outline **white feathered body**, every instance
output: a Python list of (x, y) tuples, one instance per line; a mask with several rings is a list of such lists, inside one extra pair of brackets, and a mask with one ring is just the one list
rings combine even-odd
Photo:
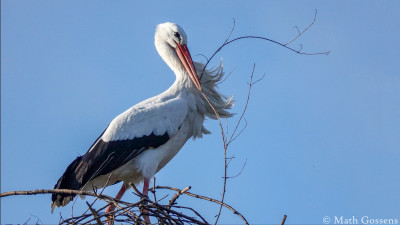
[[(173, 85), (163, 93), (137, 104), (116, 117), (84, 155), (78, 157), (71, 163), (55, 185), (55, 189), (68, 189), (90, 191), (108, 186), (121, 181), (125, 183), (138, 183), (144, 180), (147, 182), (177, 154), (189, 138), (200, 138), (204, 134), (210, 133), (203, 125), (205, 118), (229, 117), (233, 114), (226, 111), (232, 107), (233, 102), (217, 91), (217, 84), (223, 77), (222, 65), (213, 71), (204, 70), (204, 64), (193, 62), (186, 45), (187, 41), (186, 35), (182, 28), (172, 23), (165, 23), (157, 26), (155, 41), (156, 48), (160, 55), (177, 76)], [(66, 205), (76, 196), (72, 194), (52, 194), (52, 208)]]
[[(215, 114), (201, 93), (196, 89), (185, 87), (190, 85), (182, 85), (180, 80), (177, 80), (169, 89), (161, 94), (141, 102), (122, 113), (113, 120), (100, 138), (106, 142), (111, 141), (132, 139), (153, 133), (156, 135), (161, 135), (167, 132), (170, 138), (165, 144), (153, 149), (146, 150), (135, 158), (129, 162), (108, 174), (99, 176), (95, 179), (91, 180), (89, 185), (85, 185), (81, 190), (91, 190), (95, 187), (105, 187), (119, 181), (136, 184), (141, 182), (145, 178), (151, 178), (171, 160), (180, 150), (189, 138), (200, 138), (204, 134), (210, 133), (203, 125), (206, 116), (216, 119)], [(207, 82), (203, 85), (205, 94), (211, 94), (209, 99), (215, 105), (214, 108), (219, 111), (220, 116), (225, 117), (232, 116), (225, 109), (232, 107), (232, 101), (220, 95), (215, 89), (215, 84), (223, 77), (222, 66), (217, 70), (211, 71), (205, 70), (203, 74), (202, 80)], [(200, 74), (204, 65), (199, 63), (195, 63), (198, 73)]]

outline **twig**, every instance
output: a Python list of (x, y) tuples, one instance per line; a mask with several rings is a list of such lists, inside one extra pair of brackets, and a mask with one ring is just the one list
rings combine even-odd
[(54, 194), (52, 193), (60, 194), (79, 195), (85, 195), (89, 196), (98, 197), (106, 200), (119, 202), (120, 201), (112, 197), (105, 195), (101, 195), (86, 191), (82, 191), (65, 189), (37, 189), (39, 190), (25, 191), (15, 191), (5, 192), (0, 194), (0, 198), (9, 196), (20, 195), (28, 195), (47, 194)]
[(287, 215), (284, 215), (280, 224), (280, 225), (284, 225), (285, 221), (286, 221)]
[(230, 140), (230, 144), (231, 143), (234, 141), (235, 141), (236, 138), (239, 137), (246, 128), (247, 126), (247, 122), (246, 118), (243, 117), (245, 123), (243, 128), (241, 129), (237, 135)]
[(170, 209), (172, 205), (174, 205), (176, 200), (180, 197), (179, 196), (191, 189), (191, 186), (189, 186), (183, 189), (184, 190), (179, 191), (173, 196), (169, 202), (169, 204), (168, 208)]
[(305, 32), (315, 23), (317, 16), (317, 8), (315, 11), (314, 18), (311, 24), (309, 24), (309, 26), (302, 31), (300, 32), (299, 28), (296, 25), (295, 28), (297, 28), (298, 34), (298, 35), (288, 42), (283, 45), (288, 45), (297, 39)]
[[(235, 128), (234, 128), (233, 132), (230, 137), (227, 143), (227, 147), (235, 138), (236, 140), (237, 136), (235, 136), (235, 134), (247, 110), (248, 104), (250, 100), (251, 91), (253, 86), (258, 82), (262, 80), (265, 76), (265, 74), (259, 79), (253, 82), (254, 75), (255, 69), (255, 62), (253, 65), (252, 72), (250, 76), (250, 80), (248, 83), (249, 86), (248, 89), (247, 97), (245, 105), (240, 116)], [(241, 131), (240, 131), (239, 135), (243, 132)]]
[(174, 205), (176, 206), (171, 206), (177, 208), (181, 208), (190, 210), (195, 213), (198, 217), (202, 219), (204, 223), (209, 224), (201, 214), (197, 212), (197, 211), (192, 208), (183, 206), (178, 206)]
[[(224, 175), (223, 179), (224, 179), (223, 185), (223, 189), (222, 193), (221, 202), (224, 202), (226, 191), (227, 180), (228, 178), (227, 171), (229, 162), (227, 160), (227, 151), (228, 147), (232, 142), (234, 140), (238, 137), (235, 135), (240, 124), (246, 112), (250, 98), (251, 90), (254, 84), (258, 82), (263, 79), (265, 75), (259, 79), (255, 81), (253, 81), (255, 68), (255, 64), (253, 64), (253, 67), (252, 72), (250, 76), (250, 80), (248, 84), (249, 86), (248, 90), (247, 99), (245, 105), (233, 131), (228, 140), (225, 139), (225, 135), (223, 136), (224, 152)], [(221, 214), (222, 210), (222, 205), (220, 205), (215, 223), (215, 225), (217, 224)], [(239, 133), (238, 135), (239, 135), (243, 132), (243, 128)], [(221, 130), (222, 134), (223, 133), (225, 131)], [(220, 125), (220, 126), (222, 130), (222, 125)]]
[[(224, 153), (224, 178), (221, 202), (224, 202), (226, 190), (227, 177), (227, 170), (229, 162), (227, 162), (227, 149), (230, 144), (240, 135), (247, 126), (247, 122), (244, 118), (245, 113), (249, 102), (252, 86), (264, 78), (265, 74), (259, 79), (255, 81), (253, 81), (255, 67), (254, 63), (252, 72), (250, 78), (248, 93), (246, 103), (241, 115), (237, 123), (235, 128), (227, 141), (226, 137), (228, 130), (228, 124), (225, 132), (218, 113), (213, 106), (206, 96), (202, 93), (204, 98), (208, 103), (214, 112), (220, 126), (223, 143)], [(243, 39), (259, 39), (271, 42), (285, 48), (298, 54), (307, 55), (322, 55), (320, 54), (328, 55), (330, 51), (312, 53), (302, 52), (302, 44), (299, 50), (297, 50), (288, 46), (292, 42), (300, 37), (305, 32), (315, 23), (317, 15), (317, 11), (316, 11), (312, 22), (307, 28), (300, 32), (298, 29), (299, 34), (291, 40), (284, 44), (280, 42), (264, 37), (258, 36), (244, 36), (235, 38), (230, 40), (232, 34), (235, 28), (235, 20), (233, 20), (233, 25), (231, 30), (229, 34), (223, 43), (212, 55), (207, 61), (204, 66), (200, 77), (200, 81), (205, 71), (210, 62), (218, 52), (219, 52), (226, 46), (236, 41)], [(241, 122), (243, 118), (246, 122), (245, 126), (241, 129), (237, 135), (236, 134)], [(222, 206), (220, 206), (215, 223), (215, 225), (217, 224), (221, 214)], [(240, 171), (238, 175), (240, 175), (242, 171)]]
[[(223, 46), (225, 46), (229, 40), (235, 28), (235, 24), (236, 24), (234, 17), (233, 20), (233, 25), (230, 32), (222, 45)], [(199, 78), (200, 81), (206, 68), (211, 59), (214, 57), (218, 50), (211, 56), (212, 57), (208, 59), (206, 58), (208, 57), (203, 56), (207, 59), (207, 63), (205, 65), (200, 76), (200, 80)], [(222, 47), (221, 48), (222, 50)]]
[[(206, 224), (204, 223), (199, 221), (193, 218), (181, 213), (171, 209), (168, 209), (168, 208), (158, 204), (154, 204), (154, 206), (158, 207), (164, 210), (171, 212), (175, 213), (174, 214), (187, 219), (196, 223), (197, 224)], [(189, 192), (185, 192), (185, 194), (187, 193)]]
[[(224, 176), (223, 191), (221, 199), (221, 203), (225, 202), (224, 201), (225, 194), (226, 190), (226, 186), (227, 168), (227, 148), (225, 134), (221, 120), (219, 114), (209, 100), (206, 95), (202, 92), (201, 92), (203, 96), (214, 112), (218, 120), (219, 125), (221, 130), (221, 134), (223, 142), (224, 156)], [(218, 221), (221, 214), (222, 206), (220, 206), (218, 214), (216, 219), (215, 224), (216, 225)]]
[[(245, 224), (249, 224), (243, 215), (236, 210), (234, 208), (227, 204), (218, 200), (204, 196), (192, 193), (187, 191), (188, 192), (182, 193), (184, 194), (193, 197), (216, 203), (225, 207), (230, 210), (235, 214), (239, 216), (244, 222)], [(156, 186), (156, 189), (168, 189), (176, 191), (180, 191), (181, 190), (176, 188), (165, 186)]]
[(137, 195), (142, 198), (147, 197), (141, 193), (137, 188), (135, 185), (136, 184), (130, 183), (129, 182), (129, 186), (135, 191), (136, 195)]
[[(305, 52), (301, 52), (302, 48), (299, 50), (294, 49), (286, 45), (291, 42), (291, 41), (285, 44), (265, 37), (259, 36), (255, 36), (251, 35), (238, 37), (228, 41), (235, 27), (235, 24), (234, 24), (231, 32), (228, 37), (225, 41), (213, 54), (207, 61), (200, 76), (200, 79), (209, 63), (214, 57), (217, 53), (221, 51), (225, 46), (242, 39), (259, 39), (274, 43), (291, 51), (297, 53), (295, 54), (308, 55), (327, 55), (331, 52), (330, 51), (320, 52), (309, 53)], [(316, 19), (316, 15), (315, 13), (315, 18), (313, 22), (302, 32), (296, 37), (293, 40), (293, 41), (299, 38), (306, 30), (313, 25)]]
[(92, 208), (91, 204), (89, 204), (86, 200), (86, 203), (88, 207), (95, 219), (98, 225), (103, 225), (103, 224), (99, 218), (99, 217), (96, 211)]
[[(149, 216), (153, 216), (166, 223), (181, 224), (209, 224), (197, 211), (189, 207), (171, 205), (166, 205), (164, 206), (156, 202), (143, 198), (136, 203), (130, 203), (118, 200), (106, 195), (100, 195), (95, 193), (72, 190), (58, 189), (39, 189), (41, 190), (27, 191), (17, 191), (1, 193), (0, 197), (19, 195), (21, 195), (52, 194), (50, 193), (85, 195), (96, 197), (101, 200), (107, 202), (107, 205), (96, 211), (88, 202), (86, 202), (91, 213), (81, 215), (81, 216), (72, 217), (65, 220), (61, 218), (60, 224), (86, 224), (95, 222), (98, 224), (102, 224), (102, 217), (106, 220), (107, 216), (114, 214), (114, 220), (120, 222), (127, 223), (144, 224), (144, 221), (140, 219), (140, 216), (135, 215), (131, 210), (137, 207), (148, 210)], [(245, 218), (237, 211), (230, 206), (224, 203), (214, 199), (188, 192), (189, 187), (182, 190), (176, 188), (155, 186), (155, 189), (167, 189), (175, 191), (183, 195), (183, 194), (197, 198), (220, 204), (227, 208), (237, 215), (243, 220), (245, 224), (248, 224)], [(172, 209), (172, 208), (187, 209), (193, 212), (200, 220), (189, 216), (185, 214)], [(117, 208), (115, 211), (106, 213), (99, 214), (100, 211), (107, 207), (109, 203), (115, 204)], [(142, 204), (144, 200), (149, 202), (149, 204)], [(165, 198), (161, 198), (160, 201)]]
[(227, 178), (232, 179), (230, 178), (235, 178), (239, 176), (240, 176), (244, 169), (247, 163), (247, 158), (243, 165), (241, 169), (236, 175), (227, 177)]
[[(100, 192), (100, 196), (104, 191), (106, 187), (107, 187), (112, 175), (111, 173), (108, 177), (106, 184), (104, 185)], [(95, 194), (97, 195), (97, 190), (92, 184), (92, 189)], [(99, 198), (95, 198), (91, 204), (92, 207), (98, 199)], [(73, 208), (76, 202), (77, 198), (73, 201), (73, 203), (71, 207), (72, 208)], [(90, 208), (87, 208), (89, 209), (85, 211), (81, 214), (83, 215), (87, 213)]]
[[(151, 193), (153, 193), (154, 201), (157, 201), (157, 199), (156, 195), (155, 190)], [(157, 186), (156, 185), (156, 179), (157, 178), (153, 177), (153, 187)]]
[(31, 218), (27, 218), (29, 219), (23, 223), (23, 225), (27, 225)]

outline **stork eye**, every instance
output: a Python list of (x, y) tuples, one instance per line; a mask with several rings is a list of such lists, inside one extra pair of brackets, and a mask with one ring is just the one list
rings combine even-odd
[(175, 37), (180, 38), (180, 34), (177, 32), (175, 32), (174, 35)]

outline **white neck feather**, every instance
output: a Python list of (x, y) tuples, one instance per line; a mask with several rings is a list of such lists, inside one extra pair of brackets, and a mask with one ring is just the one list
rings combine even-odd
[(167, 42), (168, 38), (166, 38), (163, 32), (156, 32), (155, 41), (155, 45), (158, 52), (162, 58), (175, 74), (176, 75), (176, 79), (174, 83), (164, 94), (175, 96), (183, 91), (194, 96), (194, 100), (190, 102), (191, 106), (188, 106), (198, 112), (197, 113), (199, 118), (194, 120), (201, 122), (201, 129), (200, 133), (194, 132), (193, 137), (200, 137), (202, 133), (209, 133), (203, 126), (204, 116), (208, 117), (212, 119), (218, 119), (214, 111), (208, 102), (209, 101), (220, 117), (223, 118), (232, 116), (232, 114), (228, 111), (233, 105), (232, 97), (228, 98), (217, 91), (217, 86), (223, 77), (224, 73), (222, 64), (214, 70), (203, 70), (204, 64), (196, 62), (193, 62), (200, 80), (204, 95), (207, 97), (208, 101), (204, 97), (202, 93), (198, 90), (190, 78), (176, 53), (171, 44)]

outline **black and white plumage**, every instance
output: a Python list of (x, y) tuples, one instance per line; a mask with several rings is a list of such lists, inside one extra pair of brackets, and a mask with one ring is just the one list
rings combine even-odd
[[(203, 96), (202, 91), (218, 113), (220, 117), (228, 117), (232, 115), (227, 111), (233, 106), (231, 99), (219, 94), (216, 89), (216, 84), (223, 76), (222, 66), (213, 71), (205, 70), (200, 80), (198, 75), (203, 72), (204, 64), (193, 62), (187, 47), (187, 36), (181, 27), (173, 23), (164, 23), (157, 26), (155, 36), (155, 45), (159, 54), (176, 75), (176, 80), (168, 90), (156, 96), (146, 100), (132, 107), (116, 117), (109, 125), (84, 155), (76, 158), (68, 167), (55, 186), (55, 189), (68, 189), (90, 191), (123, 181), (124, 183), (117, 198), (122, 196), (126, 189), (127, 184), (145, 182), (144, 191), (147, 195), (148, 181), (176, 155), (189, 138), (198, 138), (205, 134), (209, 133), (203, 125), (206, 116), (216, 120), (216, 115)], [(59, 194), (52, 194), (52, 210), (56, 207), (64, 206), (73, 199), (75, 195)]]

